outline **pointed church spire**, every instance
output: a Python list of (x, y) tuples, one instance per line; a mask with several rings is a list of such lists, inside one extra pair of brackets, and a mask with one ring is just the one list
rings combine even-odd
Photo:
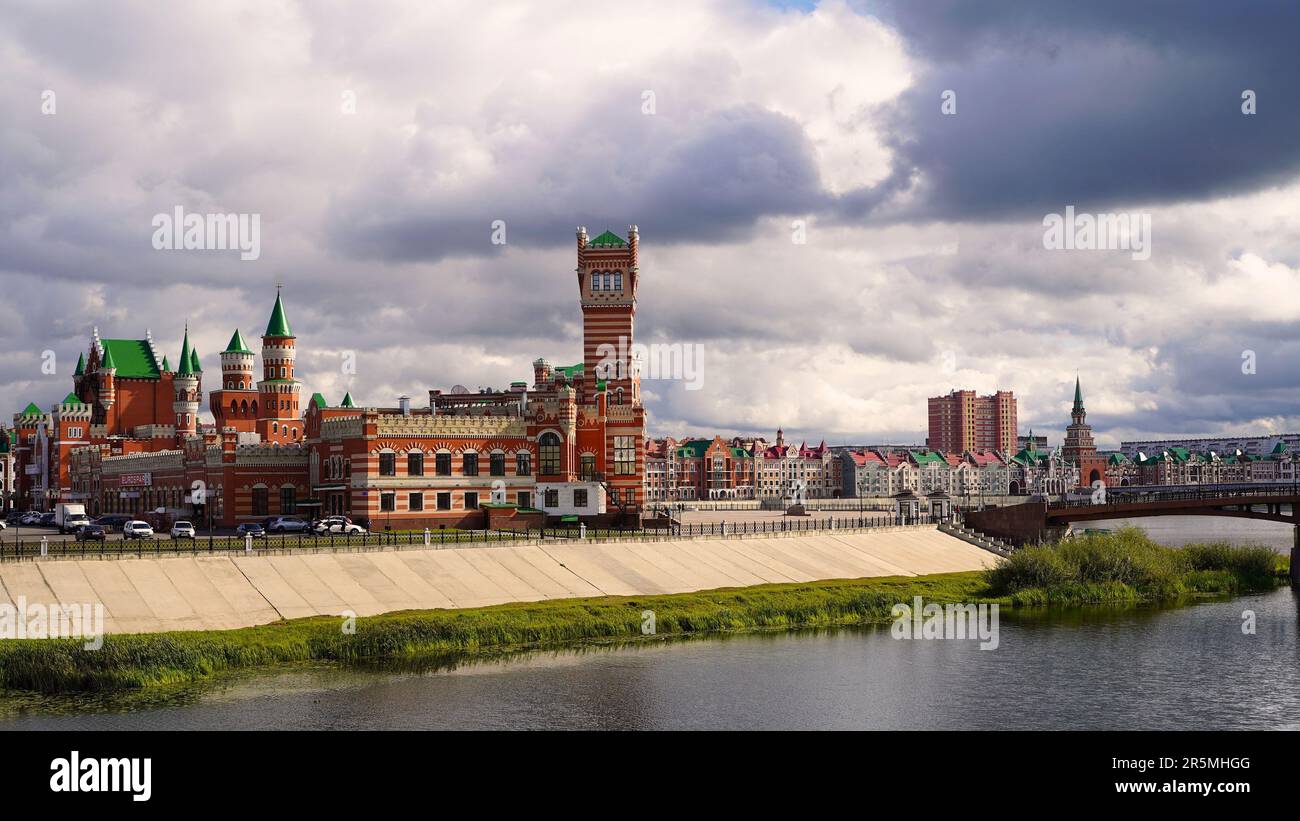
[(265, 335), (269, 337), (294, 337), (287, 318), (281, 298), (279, 285), (277, 288), (277, 296)]
[(167, 372), (171, 371), (170, 364), (168, 360), (168, 357), (164, 354), (162, 361), (161, 368), (162, 372)]
[(340, 403), (340, 407), (349, 408), (354, 408), (355, 406), (354, 402), (349, 392), (345, 392), (345, 395)]
[(199, 356), (196, 348), (191, 348), (191, 370), (195, 373), (202, 373)]
[(81, 376), (85, 374), (85, 357), (83, 353), (79, 354), (79, 358), (74, 372), (74, 376)]
[(1078, 411), (1083, 409), (1083, 405), (1080, 382), (1078, 376), (1076, 376), (1076, 384), (1073, 410)]
[(186, 323), (181, 354), (180, 355), (180, 362), (177, 374), (183, 376), (189, 376), (194, 374), (192, 351), (188, 337), (188, 323)]

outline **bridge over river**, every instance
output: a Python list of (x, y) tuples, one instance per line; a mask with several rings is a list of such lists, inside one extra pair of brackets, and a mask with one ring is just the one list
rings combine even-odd
[(1231, 517), (1279, 522), (1293, 525), (1295, 534), (1291, 555), (1292, 583), (1300, 585), (1300, 486), (1293, 484), (1241, 485), (1243, 484), (1200, 486), (1151, 486), (1108, 489), (1096, 503), (1090, 498), (1063, 498), (1058, 501), (1033, 501), (1022, 504), (965, 512), (964, 519), (968, 526), (987, 535), (1016, 544), (1034, 543), (1059, 537), (1073, 525), (1081, 522), (1163, 516), (1206, 516)]

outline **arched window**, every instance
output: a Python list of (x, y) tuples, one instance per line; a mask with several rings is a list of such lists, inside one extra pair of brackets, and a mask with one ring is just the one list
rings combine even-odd
[(620, 387), (615, 389), (615, 405), (622, 405), (623, 403), (624, 392), (622, 387)]
[(589, 481), (595, 479), (596, 467), (596, 458), (594, 454), (588, 453), (583, 453), (580, 458), (580, 478)]
[(552, 432), (546, 432), (539, 439), (539, 473), (545, 475), (553, 475), (560, 473), (560, 439), (558, 435)]
[(622, 278), (622, 272), (615, 272), (613, 275), (613, 279), (612, 290), (620, 291), (623, 289)]
[(413, 476), (422, 476), (424, 472), (423, 453), (419, 451), (410, 451), (407, 456), (407, 474)]
[(598, 291), (603, 290), (603, 272), (595, 272), (592, 276), (592, 291)]
[(466, 476), (475, 476), (479, 475), (479, 467), (478, 454), (475, 452), (465, 452), (462, 458), (462, 473)]
[(236, 401), (232, 399), (231, 404), (230, 410), (232, 414), (238, 413), (238, 406)]

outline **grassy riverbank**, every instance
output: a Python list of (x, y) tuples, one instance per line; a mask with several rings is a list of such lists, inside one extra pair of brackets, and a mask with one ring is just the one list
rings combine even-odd
[(502, 605), (472, 609), (393, 613), (357, 620), (354, 633), (345, 633), (337, 617), (314, 617), (237, 630), (106, 636), (102, 650), (86, 652), (78, 640), (0, 641), (0, 687), (54, 693), (147, 688), (202, 680), (224, 671), (303, 661), (353, 662), (384, 659), (455, 659), (588, 642), (643, 640), (643, 611), (653, 611), (657, 638), (734, 631), (888, 623), (892, 606), (918, 596), (935, 603), (997, 601), (1005, 605), (1076, 604), (1110, 601), (1166, 601), (1194, 595), (1236, 593), (1273, 587), (1277, 582), (1277, 556), (1266, 549), (1203, 545), (1175, 550), (1154, 545), (1137, 530), (1073, 540), (1059, 547), (1024, 550), (992, 571), (771, 585), (658, 596), (588, 598)]

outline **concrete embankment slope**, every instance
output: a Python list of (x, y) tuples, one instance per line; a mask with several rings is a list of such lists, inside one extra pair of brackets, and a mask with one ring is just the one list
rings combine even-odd
[(895, 575), (906, 576), (981, 569), (995, 562), (994, 555), (931, 528), (914, 527), (862, 532), (832, 532), (764, 537), (610, 542), (552, 542), (522, 546), (433, 549), (418, 548), (364, 552), (308, 552), (273, 555), (225, 555), (172, 558), (57, 560), (0, 564), (0, 602), (104, 604), (107, 633), (236, 628), (307, 616), (352, 613), (363, 616), (408, 609), (467, 608), (510, 602), (611, 595), (647, 595), (762, 584)]

